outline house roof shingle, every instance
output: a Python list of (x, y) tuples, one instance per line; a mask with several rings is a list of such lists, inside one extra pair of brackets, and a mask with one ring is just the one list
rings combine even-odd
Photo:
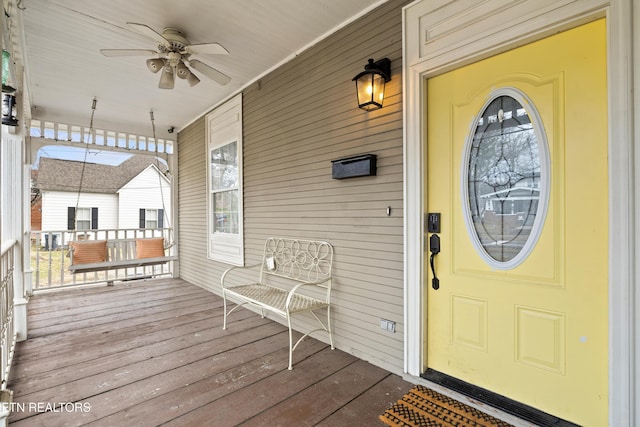
[(128, 182), (149, 166), (154, 165), (164, 173), (167, 169), (165, 165), (156, 161), (153, 156), (135, 155), (117, 166), (49, 158), (41, 158), (39, 164), (39, 171), (37, 176), (36, 187), (41, 190), (58, 191), (68, 191), (75, 192), (80, 191), (90, 193), (101, 193), (110, 194), (115, 193)]

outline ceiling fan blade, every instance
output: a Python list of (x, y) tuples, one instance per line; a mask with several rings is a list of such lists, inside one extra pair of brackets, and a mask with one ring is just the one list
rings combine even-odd
[(203, 44), (196, 44), (187, 46), (190, 52), (196, 55), (207, 54), (217, 54), (228, 55), (229, 53), (223, 46), (218, 43), (205, 43)]
[(196, 70), (220, 84), (225, 85), (231, 81), (230, 77), (215, 69), (197, 60), (192, 60), (188, 63)]
[(166, 46), (171, 43), (166, 39), (159, 33), (150, 27), (144, 24), (137, 23), (131, 22), (127, 22), (127, 24), (140, 34), (144, 35), (153, 40), (154, 40), (160, 44)]
[(157, 52), (152, 50), (138, 49), (99, 49), (103, 56), (109, 57), (130, 56), (152, 56), (157, 54)]

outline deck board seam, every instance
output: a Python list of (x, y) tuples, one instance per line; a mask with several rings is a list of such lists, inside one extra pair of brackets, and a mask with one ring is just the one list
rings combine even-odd
[[(46, 371), (42, 371), (37, 374), (30, 374), (33, 376), (47, 373), (69, 367), (79, 365), (108, 357), (112, 357), (148, 347), (158, 346), (177, 339), (181, 337), (172, 337), (164, 340), (154, 341), (153, 343), (147, 344), (108, 354), (98, 354), (95, 359), (89, 359), (64, 366), (57, 365), (53, 369)], [(156, 358), (187, 349), (194, 346), (202, 344), (202, 342), (199, 342), (192, 345), (171, 350), (164, 353), (158, 353), (151, 358)], [(285, 332), (285, 329), (275, 331), (263, 337), (267, 338)], [(268, 322), (255, 326), (254, 329), (269, 326), (276, 322)], [(259, 338), (255, 340), (226, 350), (229, 351), (260, 340)], [(227, 338), (223, 336), (218, 336), (204, 342), (211, 342)], [(214, 326), (200, 330), (200, 332), (208, 330), (216, 330), (220, 326)], [(113, 368), (102, 371), (102, 373), (117, 369), (118, 368)], [(79, 377), (71, 381), (85, 378), (87, 377)], [(134, 363), (140, 363), (144, 361), (141, 360)], [(246, 332), (249, 330), (244, 330), (240, 332)], [(89, 377), (97, 374), (87, 375)], [(16, 396), (21, 396), (20, 394), (16, 394)], [(13, 378), (10, 382), (14, 382)], [(58, 383), (62, 385), (66, 383)], [(19, 365), (17, 365), (19, 370)]]

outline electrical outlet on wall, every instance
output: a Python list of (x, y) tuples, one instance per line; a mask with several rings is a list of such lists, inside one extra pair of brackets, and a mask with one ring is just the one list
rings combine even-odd
[(380, 325), (381, 329), (386, 330), (386, 331), (395, 333), (396, 329), (396, 325), (394, 321), (389, 320), (385, 319), (381, 319), (380, 321)]
[(387, 324), (387, 329), (390, 333), (391, 332), (395, 333), (396, 329), (396, 323), (393, 321), (388, 321)]

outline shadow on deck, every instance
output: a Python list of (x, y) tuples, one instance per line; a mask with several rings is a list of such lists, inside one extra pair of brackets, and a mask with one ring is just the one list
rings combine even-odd
[(413, 386), (399, 377), (314, 339), (306, 339), (294, 353), (294, 370), (288, 371), (288, 337), (286, 327), (246, 310), (240, 310), (233, 316), (228, 331), (222, 331), (222, 298), (179, 279), (155, 279), (122, 283), (109, 287), (76, 289), (34, 296), (29, 303), (29, 340), (18, 344), (9, 387), (14, 393), (10, 423), (16, 426), (64, 425), (133, 426), (173, 425), (178, 426), (276, 426), (383, 426), (377, 417)]

